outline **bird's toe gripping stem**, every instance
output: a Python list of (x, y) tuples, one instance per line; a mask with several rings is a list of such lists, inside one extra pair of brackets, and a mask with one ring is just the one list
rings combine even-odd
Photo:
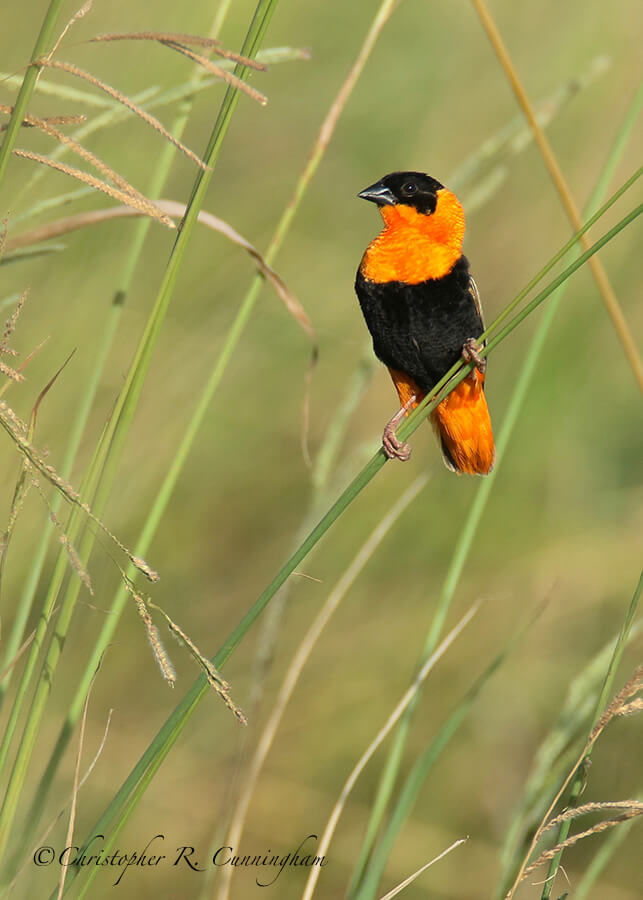
[(487, 363), (486, 358), (481, 356), (480, 353), (482, 347), (475, 338), (468, 338), (463, 344), (461, 353), (463, 360), (467, 363), (473, 363), (483, 376), (485, 372)]
[(385, 454), (390, 459), (396, 458), (402, 461), (407, 461), (411, 455), (411, 448), (407, 442), (401, 441), (396, 434), (396, 429), (400, 422), (408, 412), (417, 402), (417, 398), (414, 393), (390, 420), (386, 425), (382, 437), (382, 443)]

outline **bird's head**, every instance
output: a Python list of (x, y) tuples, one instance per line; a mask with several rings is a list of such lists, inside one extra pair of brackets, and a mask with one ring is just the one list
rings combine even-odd
[(417, 172), (394, 172), (384, 177), (359, 193), (358, 197), (374, 202), (380, 207), (402, 205), (411, 207), (421, 214), (429, 215), (436, 211), (439, 192), (444, 190), (443, 185), (435, 179), (423, 173)]

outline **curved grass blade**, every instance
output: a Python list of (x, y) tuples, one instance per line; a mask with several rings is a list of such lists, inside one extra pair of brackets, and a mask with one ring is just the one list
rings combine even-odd
[(522, 627), (515, 633), (472, 685), (435, 736), (416, 761), (405, 781), (393, 811), (388, 821), (363, 880), (352, 895), (358, 900), (374, 896), (381, 876), (398, 833), (416, 801), (418, 794), (428, 775), (441, 754), (466, 719), (477, 698), (489, 680), (519, 645), (542, 611), (542, 604)]
[[(485, 0), (472, 0), (490, 42), (502, 66), (508, 81), (533, 131), (535, 140), (573, 229), (578, 230), (582, 223), (582, 218), (550, 144), (539, 124), (528, 96)], [(622, 346), (626, 358), (632, 369), (640, 390), (643, 391), (643, 365), (636, 345), (618, 300), (610, 284), (605, 270), (600, 259), (596, 257), (589, 262), (589, 267), (609, 316)], [(582, 238), (581, 243), (584, 250), (588, 249), (589, 243), (588, 238)]]
[[(200, 677), (171, 714), (96, 824), (90, 834), (103, 833), (107, 835), (107, 849), (111, 847), (137, 803), (208, 689), (206, 678)], [(216, 668), (220, 670), (281, 586), (350, 504), (387, 462), (384, 452), (379, 450), (335, 502), (293, 555), (283, 566), (226, 640), (212, 660)], [(643, 203), (622, 219), (577, 260), (567, 268), (532, 300), (531, 304), (514, 318), (496, 338), (493, 347), (499, 343), (561, 284), (583, 265), (587, 258), (606, 244), (643, 212)], [(436, 389), (440, 393), (425, 408), (427, 412), (439, 403), (444, 395), (455, 386), (454, 382), (467, 376), (468, 367), (463, 368), (457, 375), (455, 365), (453, 373), (449, 372)], [(406, 430), (406, 436), (422, 424), (417, 416)], [(455, 375), (446, 391), (444, 385)]]
[[(92, 406), (121, 318), (122, 311), (150, 223), (149, 219), (142, 219), (135, 229), (128, 256), (109, 313), (109, 317), (103, 330), (94, 368), (75, 417), (63, 464), (63, 474), (71, 471)], [(113, 606), (101, 636), (92, 654), (47, 767), (35, 792), (30, 812), (27, 816), (15, 856), (19, 859), (21, 850), (31, 839), (60, 759), (82, 711), (85, 699), (112, 633), (127, 596), (126, 588), (122, 585), (117, 595), (121, 603), (118, 610)], [(5, 651), (5, 658), (11, 659), (20, 644), (29, 612), (33, 603), (46, 556), (50, 533), (44, 530), (20, 600), (20, 615), (16, 617)], [(166, 143), (163, 147), (152, 179), (149, 192), (151, 196), (158, 197), (168, 176), (174, 156), (174, 145)], [(169, 91), (173, 98), (183, 97), (181, 108), (173, 124), (173, 132), (180, 138), (189, 118), (192, 94), (183, 85), (182, 92)], [(54, 603), (61, 586), (57, 580), (65, 569), (60, 556), (52, 580), (54, 589), (47, 598), (43, 619), (48, 619), (49, 602)], [(129, 113), (125, 108), (114, 104), (114, 110), (94, 121), (94, 125), (105, 124)], [(221, 28), (227, 5), (223, 2), (216, 13), (213, 29), (215, 34)], [(207, 80), (201, 70), (197, 69), (193, 78), (188, 84), (192, 91), (198, 90), (200, 84)], [(77, 582), (72, 582), (68, 586), (65, 607), (72, 607), (77, 593)], [(94, 541), (90, 534), (80, 551), (87, 562)], [(141, 92), (137, 99), (153, 96), (156, 89)], [(42, 202), (32, 208), (32, 216), (39, 206), (41, 211), (49, 206)], [(136, 551), (139, 556), (146, 555), (139, 542)], [(95, 507), (103, 506), (103, 498), (96, 498)], [(52, 505), (54, 512), (60, 496), (56, 496)], [(133, 578), (136, 572), (130, 567), (128, 577)], [(0, 692), (6, 690), (6, 681), (0, 684)], [(29, 682), (28, 672), (20, 686)], [(20, 708), (20, 702), (14, 702), (14, 706)]]
[[(258, 296), (262, 281), (261, 275), (253, 280), (231, 329), (225, 340), (223, 350), (212, 371), (175, 457), (165, 478), (138, 542), (137, 551), (144, 554), (154, 535), (213, 395), (217, 389)], [(397, 0), (383, 0), (351, 69), (322, 124), (309, 159), (297, 183), (293, 196), (282, 214), (265, 256), (266, 263), (271, 265), (284, 239), (300, 203), (329, 143), (342, 111), (383, 27), (393, 10)], [(109, 642), (126, 600), (126, 591), (121, 589), (116, 596), (94, 652), (79, 687), (36, 796), (40, 799), (49, 786), (81, 710), (88, 684), (98, 657)], [(145, 232), (138, 231), (124, 279), (125, 286), (129, 283)], [(125, 299), (126, 287), (118, 291), (115, 309), (117, 313)], [(111, 320), (110, 333), (114, 333), (118, 320), (116, 316)], [(27, 833), (31, 830), (35, 815), (29, 815)], [(35, 801), (31, 810), (37, 814), (40, 804)], [(177, 125), (180, 132), (185, 121), (184, 115)], [(95, 500), (94, 507), (100, 510), (100, 504)], [(81, 546), (81, 559), (85, 549)], [(44, 560), (44, 547), (40, 555)]]
[(48, 47), (62, 4), (62, 0), (51, 0), (43, 21), (42, 25), (31, 56), (31, 63), (26, 70), (18, 96), (14, 105), (13, 112), (0, 149), (0, 189), (17, 136), (28, 107), (29, 102), (37, 81), (39, 70), (33, 61), (41, 57)]
[[(129, 430), (157, 340), (171, 299), (185, 253), (196, 223), (212, 173), (212, 166), (217, 158), (233, 112), (238, 102), (238, 91), (228, 86), (205, 153), (206, 169), (199, 171), (182, 225), (171, 253), (157, 299), (140, 342), (125, 383), (93, 459), (86, 485), (87, 494), (99, 496), (99, 484), (104, 494), (107, 485), (111, 485), (124, 443)], [(57, 638), (50, 645), (26, 724), (0, 815), (0, 853), (6, 844), (39, 730), (39, 726), (77, 597), (68, 595), (62, 605), (57, 624)], [(260, 0), (253, 18), (243, 50), (243, 55), (254, 55), (262, 40), (278, 0)], [(41, 641), (33, 640), (30, 656), (31, 664), (26, 667), (26, 679), (33, 669), (46, 627), (47, 615), (43, 621)], [(79, 517), (72, 517), (67, 532), (71, 540), (75, 539), (80, 523)], [(238, 77), (247, 77), (247, 71), (238, 66)], [(52, 591), (48, 600), (52, 608), (56, 593)], [(73, 882), (70, 876), (65, 889)]]
[[(272, 286), (288, 311), (313, 341), (316, 351), (316, 337), (311, 321), (296, 296), (291, 292), (282, 279), (266, 261), (262, 254), (245, 238), (224, 220), (202, 209), (197, 217), (200, 223), (224, 236), (234, 244), (244, 249), (256, 263), (260, 272)], [(94, 225), (118, 218), (146, 215), (144, 211), (128, 205), (81, 213), (51, 222), (25, 233), (7, 239), (6, 246), (8, 251), (19, 249)], [(182, 220), (187, 208), (185, 204), (167, 200), (155, 202), (154, 206), (157, 211), (173, 219)]]
[[(536, 366), (565, 289), (563, 284), (550, 300), (524, 360), (496, 441), (496, 464), (490, 476), (480, 482), (466, 520), (457, 540), (441, 591), (438, 603), (423, 651), (425, 655), (433, 651), (444, 625), (447, 614), (503, 458), (535, 372)], [(355, 895), (371, 862), (374, 845), (397, 779), (414, 709), (413, 707), (398, 728), (383, 770), (360, 853), (357, 859), (348, 893), (349, 898)], [(598, 207), (617, 166), (638, 114), (643, 91), (632, 105), (618, 134), (606, 165), (586, 210), (586, 215), (592, 214)], [(369, 896), (373, 897), (378, 883), (371, 879)], [(384, 859), (372, 863), (382, 871)], [(399, 805), (404, 800), (400, 796), (393, 814), (395, 819)]]
[[(630, 633), (641, 594), (643, 590), (643, 571), (630, 603), (606, 673), (592, 723), (592, 732), (603, 717), (612, 689), (614, 679)], [(561, 848), (552, 857), (552, 861), (542, 896), (542, 900), (549, 900), (555, 877), (559, 868), (563, 850), (567, 843), (572, 819), (562, 821), (555, 843)], [(571, 784), (566, 807), (574, 807), (581, 794), (585, 781), (585, 773), (594, 745), (590, 744), (584, 757), (578, 765)], [(535, 840), (531, 843), (533, 848)]]

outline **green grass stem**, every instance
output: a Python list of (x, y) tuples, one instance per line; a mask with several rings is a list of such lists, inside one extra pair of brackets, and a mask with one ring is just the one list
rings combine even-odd
[[(161, 91), (159, 87), (148, 87), (132, 97), (132, 101), (147, 111), (170, 105), (180, 107), (170, 131), (177, 139), (184, 129), (180, 121), (192, 105), (195, 95), (214, 86), (223, 86), (220, 79), (208, 77), (206, 71), (196, 64), (196, 71), (188, 81)], [(110, 99), (100, 104), (104, 112), (91, 118), (73, 133), (72, 138), (79, 143), (86, 143), (87, 139), (98, 132), (132, 120), (136, 115), (127, 107)], [(304, 55), (302, 50), (291, 48), (269, 48), (257, 54), (257, 60), (270, 65), (301, 59)], [(59, 198), (51, 198), (28, 209), (12, 219), (14, 224), (29, 218), (41, 211), (40, 207), (45, 205), (49, 209), (67, 202), (62, 194)], [(19, 196), (32, 191), (39, 181), (49, 173), (49, 168), (40, 166), (36, 169), (26, 183)], [(49, 158), (58, 160), (70, 152), (69, 146), (59, 143), (51, 151)], [(95, 195), (95, 188), (81, 188), (76, 194), (77, 197)], [(168, 143), (162, 148), (161, 155), (173, 159), (172, 145)], [(232, 70), (235, 64), (228, 60), (220, 60), (217, 64), (223, 69)], [(164, 161), (160, 159), (154, 171), (160, 171)], [(150, 189), (148, 197), (154, 197)], [(214, 37), (214, 28), (209, 36)]]
[[(22, 122), (27, 110), (38, 76), (39, 68), (31, 62), (26, 70), (0, 150), (0, 189), (2, 184), (8, 163)], [(62, 0), (51, 0), (46, 13), (31, 56), (32, 61), (41, 58), (48, 48), (62, 4)]]
[[(172, 712), (90, 833), (106, 835), (106, 850), (111, 846), (163, 761), (208, 689), (205, 677), (201, 676), (194, 683), (183, 699)], [(381, 449), (367, 464), (341, 495), (311, 532), (299, 548), (283, 566), (226, 640), (212, 660), (216, 668), (220, 670), (283, 583), (388, 460)], [(643, 203), (622, 219), (534, 298), (528, 306), (528, 311), (519, 313), (494, 339), (494, 347), (509, 335), (514, 328), (561, 284), (583, 265), (585, 261), (613, 238), (643, 212)], [(424, 406), (428, 413), (467, 373), (470, 367), (455, 366), (436, 387), (437, 396)], [(416, 416), (414, 423), (407, 423), (406, 437), (419, 426), (420, 420)], [(77, 871), (69, 873), (67, 888), (77, 875)]]
[[(619, 825), (619, 827), (613, 829), (605, 836), (574, 887), (574, 900), (586, 900), (595, 886), (602, 873), (616, 852), (621, 846), (629, 834), (632, 827), (637, 824), (634, 819)], [(599, 893), (594, 893), (592, 897), (597, 897)]]
[[(500, 466), (531, 383), (543, 348), (566, 287), (564, 282), (556, 291), (547, 306), (526, 354), (496, 441), (496, 462), (493, 472), (480, 482), (453, 551), (437, 605), (422, 653), (422, 658), (429, 656), (435, 648), (442, 632), (449, 609), (499, 470)], [(400, 828), (411, 807), (409, 800), (415, 795), (409, 787), (410, 775), (397, 799), (387, 831), (388, 839), (373, 850), (399, 774), (414, 712), (420, 696), (410, 706), (397, 729), (383, 769), (360, 852), (357, 858), (348, 893), (349, 898), (357, 897), (361, 900), (374, 896), (380, 876), (383, 870), (395, 836), (395, 824)], [(640, 109), (643, 92), (639, 92), (626, 116), (585, 212), (586, 217), (592, 217), (597, 211), (629, 138)], [(487, 331), (492, 333), (495, 323)], [(358, 891), (363, 881), (365, 887)]]
[[(520, 800), (505, 831), (500, 857), (500, 871), (495, 898), (501, 900), (506, 896), (515, 872), (518, 858), (525, 855), (529, 841), (527, 836), (532, 834), (542, 819), (552, 796), (578, 758), (579, 753), (586, 740), (587, 732), (594, 713), (603, 681), (618, 638), (617, 634), (613, 639), (603, 646), (583, 668), (570, 684), (564, 703), (561, 707), (556, 720), (534, 755), (534, 760)], [(643, 621), (635, 624), (630, 631), (629, 642), (633, 641), (643, 629)]]
[[(643, 211), (643, 203), (629, 213), (599, 239), (528, 303), (502, 328), (498, 331), (502, 322), (506, 320), (528, 291), (527, 287), (514, 299), (482, 334), (479, 340), (486, 341), (486, 346), (481, 349), (480, 355), (485, 357), (499, 344), (548, 297), (590, 258), (640, 215)], [(441, 393), (434, 399), (427, 396), (399, 427), (397, 433), (403, 441), (417, 429), (426, 415), (434, 409), (449, 392), (468, 375), (472, 368), (472, 364), (463, 366), (459, 363), (452, 367), (435, 387), (435, 391)], [(543, 269), (543, 273), (548, 272), (564, 254), (616, 199), (615, 194), (605, 206), (594, 216), (588, 222)], [(643, 173), (643, 166), (626, 183), (627, 187), (631, 186)], [(620, 196), (626, 186), (625, 185), (616, 193)], [(443, 390), (448, 381), (449, 390)], [(536, 278), (530, 284), (536, 284)], [(539, 280), (543, 275), (535, 277)]]
[[(629, 605), (607, 671), (590, 728), (591, 732), (605, 710), (612, 696), (614, 679), (624, 651), (633, 622), (643, 588), (643, 571)], [(579, 765), (570, 786), (568, 798), (565, 804), (565, 808), (570, 808), (576, 806), (586, 780), (586, 763), (590, 759), (593, 748), (593, 744), (588, 750), (583, 760)], [(549, 900), (555, 879), (563, 853), (562, 849), (551, 861), (547, 878), (540, 900)], [(554, 846), (567, 839), (573, 819), (561, 823), (555, 840)]]
[[(162, 518), (174, 488), (216, 391), (219, 386), (252, 312), (263, 283), (263, 277), (256, 274), (226, 337), (222, 348), (151, 509), (135, 548), (136, 555), (145, 557)], [(350, 94), (346, 86), (349, 82), (352, 89), (368, 58), (378, 35), (391, 12), (393, 3), (385, 0), (371, 26), (349, 75), (350, 82), (345, 81), (321, 128), (312, 153), (297, 183), (295, 190), (278, 223), (265, 257), (268, 264), (272, 263), (286, 236), (295, 215), (328, 145), (341, 111)], [(84, 700), (102, 654), (110, 642), (128, 598), (126, 590), (121, 586), (116, 595), (75, 694), (55, 747), (36, 794), (27, 823), (27, 835), (32, 832), (35, 820), (42, 808), (42, 803), (83, 708)], [(131, 252), (124, 282), (129, 283), (136, 256)], [(81, 559), (85, 561), (92, 544), (92, 538), (89, 534), (86, 545), (81, 548)], [(143, 221), (137, 234), (136, 253), (147, 223)], [(73, 582), (69, 590), (77, 595), (79, 586)], [(134, 574), (130, 568), (127, 575), (132, 578)], [(105, 484), (112, 482), (108, 477)]]
[[(93, 496), (102, 482), (104, 492), (109, 492), (149, 366), (153, 350), (162, 326), (179, 273), (188, 243), (196, 223), (217, 157), (238, 99), (237, 90), (228, 86), (205, 155), (208, 171), (199, 170), (186, 213), (172, 250), (158, 296), (113, 413), (103, 433), (85, 481), (86, 495)], [(0, 814), (0, 856), (5, 849), (30, 760), (53, 677), (73, 610), (70, 594), (70, 603), (63, 602), (57, 624), (57, 629), (47, 655), (25, 727)], [(241, 52), (247, 57), (254, 55), (263, 37), (278, 0), (260, 0)], [(72, 541), (79, 531), (80, 517), (72, 512), (68, 533)], [(247, 77), (247, 69), (239, 64), (234, 71), (241, 78)]]
[(394, 808), (376, 848), (376, 853), (366, 871), (363, 881), (354, 895), (356, 900), (361, 900), (375, 896), (379, 881), (398, 833), (407, 818), (430, 771), (442, 752), (449, 743), (465, 720), (480, 693), (490, 679), (517, 647), (536, 619), (533, 615), (510, 639), (478, 678), (474, 682), (440, 729), (416, 761), (406, 779)]
[[(94, 366), (75, 419), (63, 466), (64, 478), (70, 472), (119, 326), (135, 272), (151, 222), (144, 217), (136, 223), (118, 287), (115, 293)], [(122, 586), (118, 593), (118, 603), (113, 604), (86, 667), (49, 761), (36, 790), (22, 829), (15, 856), (19, 858), (35, 829), (59, 764), (82, 711), (87, 693), (103, 654), (112, 637), (128, 594)], [(159, 198), (167, 180), (176, 151), (176, 147), (167, 141), (162, 150), (148, 189), (148, 197)], [(22, 608), (30, 608), (44, 563), (51, 532), (49, 528), (43, 533), (24, 593)], [(171, 130), (173, 136), (180, 140), (188, 120), (193, 94), (186, 93)], [(80, 588), (80, 582), (74, 579), (69, 582), (63, 608), (73, 611)], [(96, 514), (101, 516), (111, 485), (106, 483), (100, 497), (93, 497), (92, 501)], [(80, 558), (86, 566), (93, 546), (93, 536), (88, 532), (80, 549)], [(20, 645), (26, 620), (24, 615), (12, 631), (11, 647)], [(196, 65), (192, 83), (195, 91), (203, 77), (202, 70)], [(211, 37), (216, 37), (221, 19), (219, 9)], [(136, 554), (142, 558), (147, 554), (149, 540), (143, 548), (136, 548)], [(109, 113), (101, 117), (104, 126), (109, 125), (115, 114)], [(57, 633), (66, 633), (66, 622), (57, 628)], [(58, 496), (52, 505), (55, 512), (60, 502)], [(56, 596), (59, 587), (58, 579), (54, 579)], [(133, 567), (129, 567), (128, 576), (134, 578)]]

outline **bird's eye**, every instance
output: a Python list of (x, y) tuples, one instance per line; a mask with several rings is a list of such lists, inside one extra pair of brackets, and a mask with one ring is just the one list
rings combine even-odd
[(417, 191), (417, 185), (413, 182), (409, 182), (404, 185), (402, 189), (404, 193), (408, 196), (415, 194)]

